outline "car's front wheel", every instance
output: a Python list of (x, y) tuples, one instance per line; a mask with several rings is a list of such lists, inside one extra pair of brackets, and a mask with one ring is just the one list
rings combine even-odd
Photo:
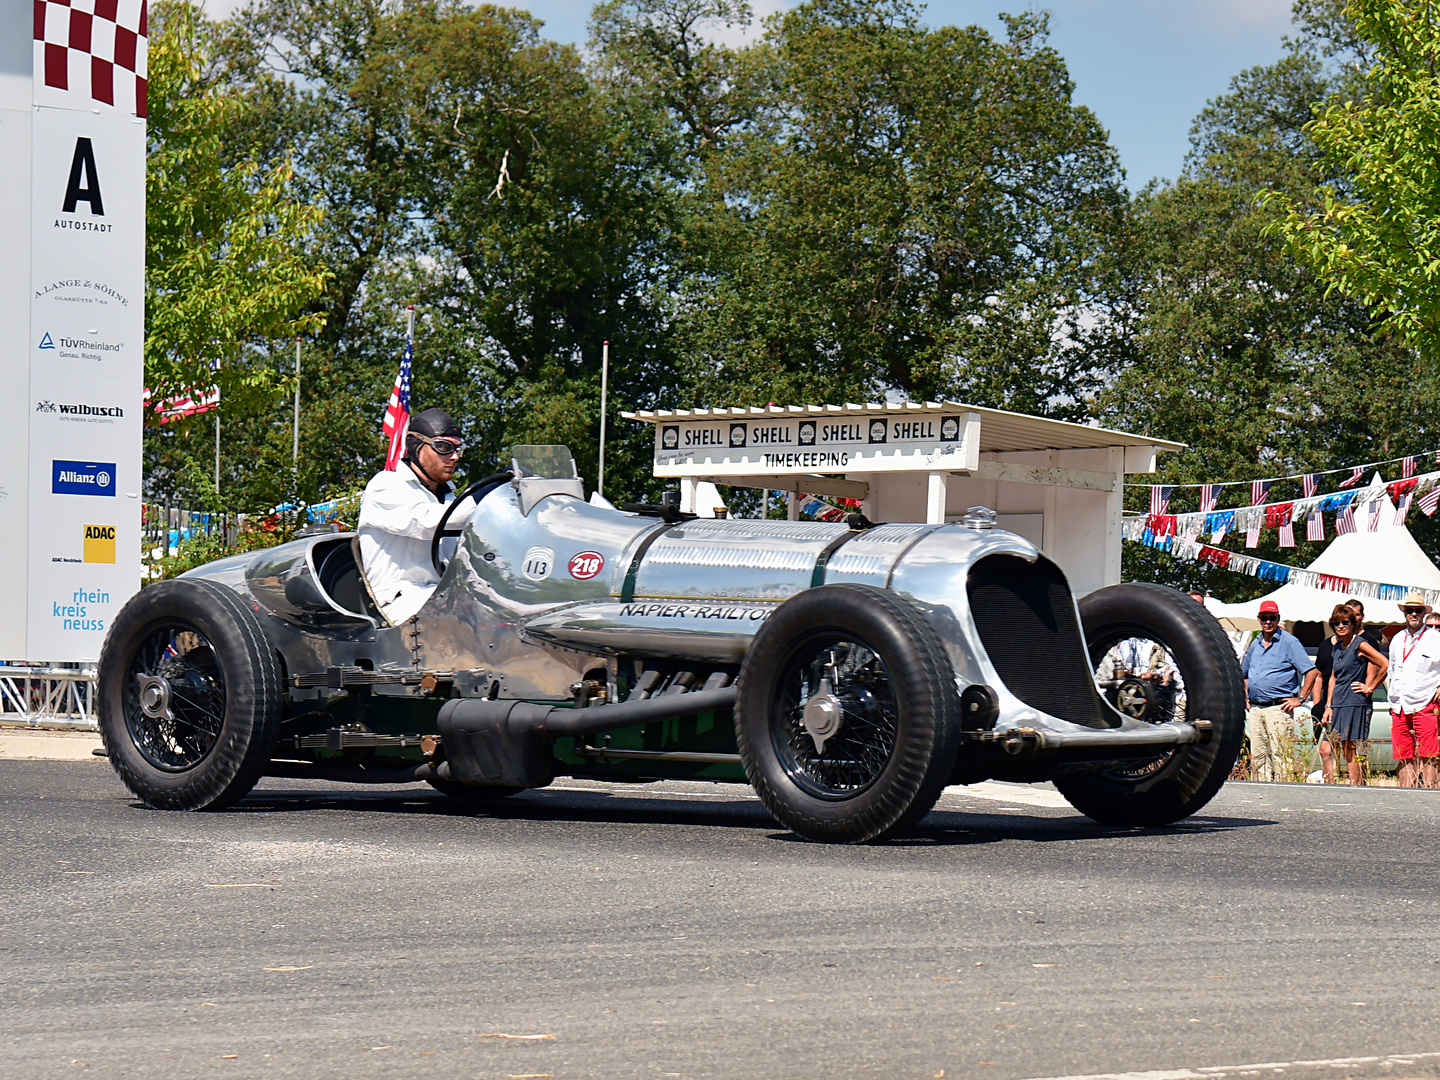
[(1214, 617), (1191, 598), (1173, 589), (1150, 583), (1128, 583), (1099, 589), (1082, 598), (1078, 605), (1090, 656), (1102, 689), (1121, 712), (1146, 723), (1208, 720), (1210, 737), (1204, 742), (1187, 744), (1095, 774), (1056, 779), (1058, 791), (1080, 812), (1107, 825), (1154, 826), (1174, 822), (1196, 813), (1220, 790), (1237, 758), (1244, 729), (1244, 686), (1232, 645)]
[(737, 741), (748, 779), (775, 818), (802, 837), (820, 841), (854, 843), (880, 840), (906, 831), (930, 811), (952, 773), (958, 748), (960, 706), (951, 667), (939, 634), (913, 605), (892, 591), (861, 585), (827, 585), (797, 594), (770, 615), (748, 649), (739, 677), (736, 717)]
[(99, 724), (109, 761), (129, 789), (147, 804), (161, 809), (192, 810), (221, 808), (243, 797), (261, 776), (278, 738), (283, 696), (281, 668), (256, 616), (234, 591), (209, 581), (181, 578), (149, 586), (127, 603), (111, 626), (99, 659), (97, 682)]

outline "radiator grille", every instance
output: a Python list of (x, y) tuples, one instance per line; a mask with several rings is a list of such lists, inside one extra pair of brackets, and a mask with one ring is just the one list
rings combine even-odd
[(1032, 563), (1012, 555), (990, 555), (978, 561), (969, 572), (967, 592), (980, 639), (997, 673), (1011, 693), (1030, 706), (1060, 718), (1090, 727), (1107, 727), (1071, 594), (1058, 566), (1043, 557)]

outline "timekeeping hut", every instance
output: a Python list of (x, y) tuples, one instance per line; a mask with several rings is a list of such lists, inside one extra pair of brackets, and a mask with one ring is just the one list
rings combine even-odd
[(1123, 486), (1126, 475), (1154, 472), (1158, 452), (1182, 450), (1184, 444), (1085, 425), (950, 402), (640, 411), (622, 415), (655, 426), (654, 476), (679, 480), (682, 510), (694, 510), (696, 484), (704, 482), (789, 492), (789, 517), (799, 517), (799, 493), (858, 499), (870, 521), (957, 521), (971, 505), (995, 510), (998, 525), (1032, 540), (1063, 568), (1077, 596), (1120, 580)]

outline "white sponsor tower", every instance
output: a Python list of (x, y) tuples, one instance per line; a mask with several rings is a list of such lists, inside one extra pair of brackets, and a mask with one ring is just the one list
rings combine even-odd
[(0, 360), (4, 374), (0, 413), (0, 660), (93, 661), (116, 611), (139, 587), (145, 218), (146, 10), (144, 0), (8, 0), (0, 5), (0, 193)]

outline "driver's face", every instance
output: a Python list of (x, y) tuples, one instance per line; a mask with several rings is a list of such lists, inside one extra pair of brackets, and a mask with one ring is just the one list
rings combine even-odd
[(419, 452), (419, 462), (426, 473), (438, 481), (447, 482), (453, 478), (460, 460), (460, 454), (455, 454), (445, 457), (439, 456), (429, 444), (421, 444)]

